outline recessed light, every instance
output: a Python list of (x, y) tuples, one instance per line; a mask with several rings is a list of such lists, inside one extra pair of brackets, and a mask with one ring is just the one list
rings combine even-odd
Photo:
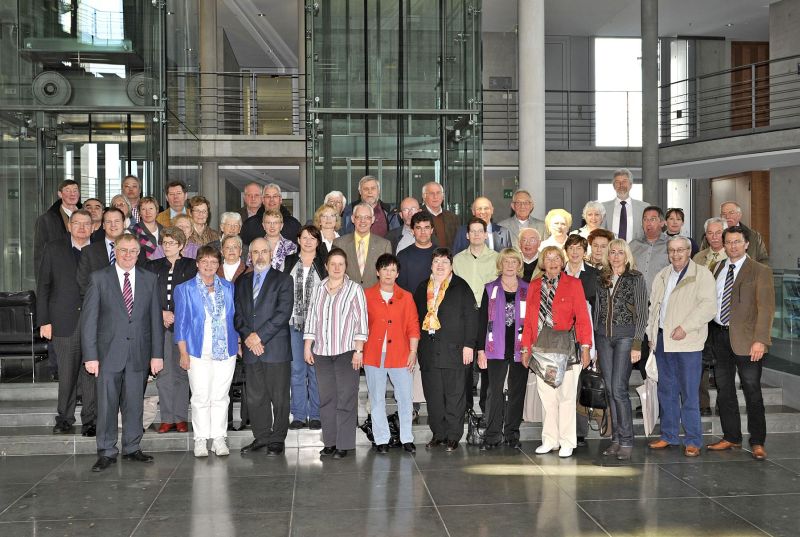
[(262, 14), (261, 12), (256, 15), (259, 17), (263, 17), (265, 16), (263, 12)]
[(727, 22), (726, 27), (730, 28), (734, 26), (734, 24), (732, 23), (728, 23)]

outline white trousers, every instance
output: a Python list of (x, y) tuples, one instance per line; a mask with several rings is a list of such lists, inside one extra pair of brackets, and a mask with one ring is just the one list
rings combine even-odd
[(564, 380), (558, 388), (553, 388), (537, 377), (536, 385), (543, 407), (543, 420), (542, 443), (554, 446), (559, 446), (573, 449), (577, 446), (576, 427), (576, 412), (577, 388), (581, 367), (579, 364), (568, 368), (564, 376)]
[(224, 360), (213, 360), (209, 355), (199, 358), (191, 357), (188, 374), (191, 391), (191, 414), (194, 439), (210, 439), (227, 436), (229, 392), (235, 369), (236, 362), (235, 357)]

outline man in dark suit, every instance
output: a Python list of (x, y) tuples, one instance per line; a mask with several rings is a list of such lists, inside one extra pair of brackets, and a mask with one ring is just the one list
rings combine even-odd
[(125, 230), (124, 225), (124, 215), (121, 210), (110, 206), (103, 212), (103, 224), (104, 236), (103, 240), (93, 242), (82, 251), (81, 259), (77, 271), (77, 281), (82, 298), (84, 297), (88, 288), (90, 275), (93, 272), (113, 264), (115, 260), (115, 240), (122, 235)]
[(282, 192), (279, 185), (272, 183), (264, 186), (262, 194), (262, 206), (255, 215), (248, 218), (244, 221), (240, 235), (245, 246), (249, 246), (252, 241), (257, 238), (264, 237), (265, 233), (263, 225), (263, 215), (266, 210), (272, 210), (279, 211), (283, 218), (283, 227), (281, 231), (282, 236), (296, 244), (298, 235), (301, 227), (300, 223), (282, 203)]
[(237, 279), (235, 289), (235, 310), (234, 323), (243, 343), (242, 348), (247, 384), (247, 403), (254, 436), (253, 442), (240, 450), (242, 454), (267, 448), (267, 455), (276, 456), (283, 453), (289, 422), (291, 366), (292, 357), (290, 344), (289, 321), (294, 305), (293, 281), (290, 275), (271, 268), (271, 250), (266, 239), (258, 238), (251, 243), (250, 248), (253, 270), (242, 275)]
[(82, 397), (81, 422), (83, 436), (94, 436), (96, 415), (95, 392), (94, 380), (81, 365), (81, 356), (79, 322), (81, 307), (81, 299), (76, 277), (78, 264), (82, 249), (88, 245), (92, 227), (92, 220), (89, 211), (79, 209), (73, 212), (70, 217), (68, 238), (57, 239), (47, 244), (44, 250), (37, 280), (37, 321), (40, 325), (40, 336), (51, 341), (51, 348), (57, 355), (59, 379), (57, 414), (53, 433), (71, 433), (75, 419), (77, 391), (80, 385)]
[(766, 457), (764, 446), (766, 434), (766, 421), (761, 387), (762, 361), (771, 342), (771, 331), (775, 309), (775, 297), (772, 271), (769, 267), (755, 261), (748, 256), (749, 238), (748, 230), (740, 226), (732, 226), (723, 231), (723, 241), (728, 260), (718, 263), (716, 275), (717, 303), (718, 311), (710, 326), (713, 352), (716, 359), (715, 374), (718, 392), (717, 399), (724, 439), (707, 446), (709, 451), (721, 451), (741, 446), (742, 438), (740, 417), (734, 376), (738, 372), (745, 398), (748, 420), (749, 440), (753, 458), (763, 461)]
[(341, 248), (347, 254), (347, 268), (346, 273), (349, 278), (366, 289), (377, 283), (377, 274), (374, 268), (378, 257), (385, 253), (392, 253), (389, 241), (371, 232), (371, 228), (374, 217), (372, 208), (365, 203), (356, 206), (353, 210), (352, 221), (355, 226), (355, 232), (336, 238), (333, 242), (333, 247)]
[(58, 187), (58, 200), (44, 213), (37, 218), (34, 230), (34, 263), (35, 275), (38, 272), (45, 246), (53, 240), (65, 237), (68, 233), (67, 229), (69, 218), (72, 212), (79, 208), (80, 192), (79, 184), (73, 180), (63, 180)]
[[(513, 247), (509, 230), (498, 224), (493, 222), (492, 219), (494, 210), (492, 202), (487, 198), (483, 197), (479, 197), (472, 203), (472, 210), (473, 216), (479, 218), (485, 222), (487, 226), (487, 235), (486, 242), (490, 249), (499, 252), (505, 248), (509, 248)], [(458, 228), (453, 245), (452, 252), (454, 256), (464, 250), (469, 246), (468, 233), (468, 225), (463, 225)]]
[(136, 266), (140, 248), (135, 236), (125, 233), (115, 241), (115, 263), (91, 274), (81, 317), (81, 338), (84, 365), (87, 371), (96, 377), (97, 401), (97, 449), (99, 457), (91, 471), (103, 471), (115, 462), (119, 451), (117, 447), (117, 413), (122, 411), (122, 451), (124, 460), (151, 462), (153, 458), (141, 451), (140, 444), (143, 434), (143, 393), (149, 370), (155, 376), (163, 367), (163, 325), (158, 293), (156, 275)]
[(452, 247), (458, 228), (458, 217), (450, 211), (444, 209), (444, 194), (442, 185), (434, 181), (432, 181), (423, 185), (422, 189), (423, 209), (428, 211), (434, 218), (434, 235), (439, 245), (450, 248)]

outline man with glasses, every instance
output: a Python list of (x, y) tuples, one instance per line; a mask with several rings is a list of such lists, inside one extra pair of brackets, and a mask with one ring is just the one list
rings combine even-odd
[(254, 239), (264, 237), (263, 218), (265, 211), (271, 210), (280, 212), (283, 222), (281, 233), (283, 237), (296, 244), (298, 235), (301, 227), (300, 223), (282, 203), (282, 191), (279, 185), (271, 183), (264, 186), (262, 194), (262, 207), (259, 208), (255, 215), (248, 218), (243, 223), (240, 235), (246, 248)]
[(97, 448), (98, 458), (91, 471), (102, 472), (116, 462), (119, 451), (117, 446), (118, 412), (122, 415), (122, 451), (124, 460), (147, 463), (152, 462), (153, 457), (142, 452), (140, 445), (143, 434), (143, 391), (149, 371), (156, 376), (163, 367), (163, 322), (156, 275), (136, 266), (141, 250), (135, 237), (127, 233), (116, 238), (114, 262), (91, 274), (81, 316), (81, 339), (84, 366), (89, 373), (96, 377), (97, 399)]
[(420, 211), (420, 206), (417, 200), (412, 197), (407, 197), (400, 202), (400, 215), (403, 221), (403, 226), (389, 231), (385, 238), (390, 241), (395, 255), (407, 247), (413, 244), (415, 240), (411, 224), (411, 220), (414, 215)]
[(510, 233), (513, 247), (519, 250), (519, 234), (522, 229), (531, 228), (535, 229), (538, 233), (540, 238), (544, 239), (548, 237), (544, 221), (534, 217), (533, 212), (535, 205), (532, 197), (528, 191), (524, 190), (517, 190), (512, 197), (511, 208), (513, 214), (508, 218), (499, 222), (500, 225), (508, 229)]
[[(727, 227), (737, 226), (746, 230), (749, 237), (749, 247), (746, 253), (754, 260), (763, 264), (769, 264), (769, 257), (767, 249), (763, 239), (760, 233), (748, 227), (741, 222), (742, 212), (742, 208), (736, 201), (726, 201), (720, 205), (720, 217), (726, 221)], [(706, 237), (700, 247), (702, 249), (706, 248), (710, 245)]]
[(373, 207), (365, 203), (361, 203), (354, 207), (351, 220), (355, 228), (354, 232), (337, 238), (333, 242), (333, 248), (339, 247), (346, 253), (347, 259), (346, 273), (349, 278), (360, 285), (365, 289), (374, 285), (378, 282), (377, 273), (374, 269), (378, 257), (385, 253), (391, 254), (391, 245), (389, 241), (371, 232), (374, 216)]
[(359, 199), (346, 206), (342, 216), (342, 224), (345, 234), (354, 232), (354, 226), (351, 217), (357, 205), (365, 204), (373, 210), (373, 220), (370, 233), (385, 238), (390, 230), (401, 227), (402, 223), (396, 211), (391, 206), (380, 199), (381, 193), (380, 183), (376, 177), (368, 175), (361, 178), (358, 185)]
[(767, 266), (753, 260), (747, 253), (750, 246), (749, 230), (741, 226), (730, 226), (723, 233), (723, 241), (728, 260), (717, 265), (716, 281), (717, 311), (711, 326), (711, 340), (716, 359), (715, 372), (718, 394), (717, 398), (723, 435), (723, 439), (707, 446), (708, 451), (722, 451), (741, 447), (742, 439), (740, 415), (736, 391), (735, 378), (738, 373), (746, 403), (749, 440), (753, 459), (764, 460), (767, 456), (764, 447), (766, 432), (766, 421), (761, 387), (762, 361), (771, 342), (771, 331), (775, 309), (775, 296), (772, 270)]
[[(487, 198), (482, 196), (475, 199), (471, 207), (473, 216), (480, 219), (485, 222), (486, 226), (485, 233), (485, 241), (489, 249), (499, 252), (506, 248), (512, 247), (512, 241), (509, 230), (493, 221), (493, 216), (494, 210), (492, 202)], [(459, 226), (453, 246), (453, 254), (455, 255), (470, 246), (468, 226)]]
[(422, 186), (422, 196), (424, 207), (433, 217), (434, 237), (438, 245), (445, 247), (451, 248), (456, 236), (459, 225), (457, 216), (444, 208), (444, 193), (442, 185), (434, 181), (431, 181)]

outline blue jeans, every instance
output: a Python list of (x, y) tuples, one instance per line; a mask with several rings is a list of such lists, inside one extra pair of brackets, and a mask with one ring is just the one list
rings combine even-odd
[(660, 330), (655, 351), (658, 370), (658, 396), (661, 412), (661, 438), (672, 445), (679, 444), (679, 427), (682, 422), (685, 433), (685, 445), (700, 448), (702, 444), (702, 430), (699, 406), (699, 387), (702, 374), (702, 351), (690, 352), (664, 352), (663, 335)]
[(389, 444), (390, 434), (386, 412), (385, 400), (387, 375), (394, 387), (394, 396), (398, 405), (398, 412), (400, 423), (400, 439), (403, 444), (413, 442), (412, 423), (412, 414), (413, 408), (412, 397), (413, 375), (406, 367), (392, 368), (378, 367), (365, 365), (364, 369), (371, 402), (371, 413), (374, 441), (376, 445)]
[(616, 336), (609, 338), (596, 332), (595, 337), (596, 347), (602, 375), (606, 384), (606, 389), (610, 407), (613, 427), (612, 436), (612, 441), (624, 447), (633, 447), (633, 430), (632, 411), (629, 393), (629, 381), (632, 369), (631, 353), (633, 338)]
[(303, 331), (290, 326), (290, 334), (292, 353), (291, 376), (291, 402), (290, 411), (294, 420), (303, 421), (320, 419), (320, 399), (315, 368), (304, 361), (304, 350)]

